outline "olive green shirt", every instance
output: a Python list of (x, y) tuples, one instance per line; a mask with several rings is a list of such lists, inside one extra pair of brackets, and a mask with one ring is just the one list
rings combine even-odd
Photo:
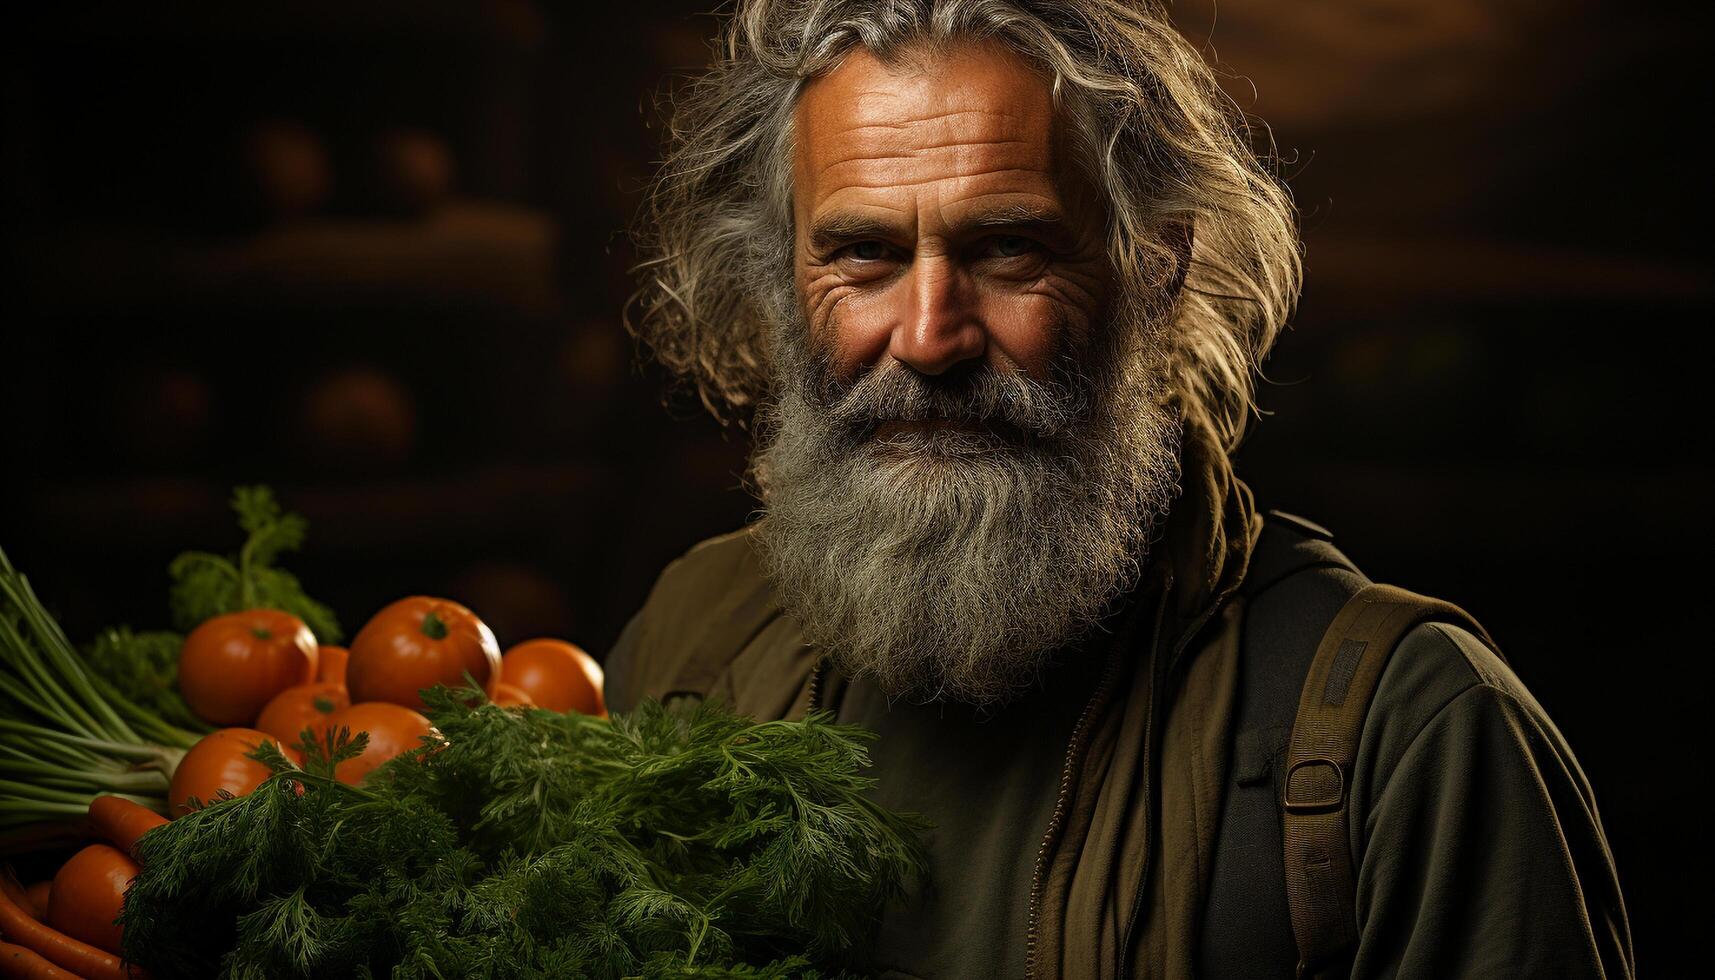
[[(1073, 726), (1096, 684), (1097, 654), (1068, 658), (1034, 695), (989, 718), (952, 706), (888, 703), (866, 684), (838, 686), (828, 706), (881, 734), (873, 750), (881, 802), (922, 813), (938, 826), (930, 840), (933, 879), (888, 913), (870, 953), (891, 977), (1020, 977), (1036, 956), (1033, 976), (1292, 977), (1295, 955), (1279, 877), (1236, 882), (1220, 876), (1216, 839), (1226, 848), (1279, 848), (1279, 837), (1235, 835), (1218, 817), (1229, 794), (1278, 792), (1270, 740), (1230, 739), (1233, 708), (1241, 691), (1242, 601), (1195, 635), (1208, 637), (1152, 695), (1136, 645), (1102, 714), (1116, 716), (1117, 741), (1096, 739), (1083, 758), (1057, 848), (1044, 844)], [(1558, 729), (1509, 667), (1470, 633), (1453, 626), (1428, 623), (1408, 633), (1384, 670), (1366, 723), (1350, 794), (1360, 936), (1352, 978), (1626, 978), (1634, 973), (1629, 927), (1592, 790)], [(724, 698), (758, 717), (800, 716), (810, 706), (814, 654), (772, 597), (745, 531), (704, 543), (668, 570), (609, 658), (607, 695), (613, 710), (679, 690)], [(1046, 865), (1054, 914), (1033, 953), (1025, 933), (1033, 883)], [(1124, 733), (1156, 731), (1158, 767), (1136, 764)], [(1160, 717), (1128, 730), (1125, 720), (1153, 702)]]

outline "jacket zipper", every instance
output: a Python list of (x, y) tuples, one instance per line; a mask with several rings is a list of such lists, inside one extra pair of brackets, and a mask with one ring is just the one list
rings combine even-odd
[[(1229, 592), (1218, 597), (1181, 635), (1175, 643), (1166, 668), (1151, 684), (1151, 704), (1149, 722), (1144, 735), (1143, 757), (1147, 775), (1153, 762), (1149, 755), (1153, 750), (1153, 733), (1160, 703), (1160, 690), (1170, 678), (1184, 650), (1190, 642), (1225, 604), (1231, 593)], [(1130, 950), (1141, 907), (1145, 899), (1152, 849), (1145, 846), (1136, 890), (1118, 951), (1120, 959), (1116, 980), (1128, 980), (1131, 966)], [(1151, 652), (1159, 648), (1161, 619), (1159, 615)], [(1153, 807), (1155, 802), (1152, 796), (1146, 796), (1147, 804)]]
[[(1039, 935), (1040, 907), (1043, 899), (1044, 875), (1050, 854), (1059, 834), (1071, 793), (1073, 782), (1094, 715), (1109, 695), (1123, 654), (1121, 636), (1116, 636), (1109, 649), (1102, 677), (1076, 722), (1063, 763), (1056, 802), (1037, 854), (1033, 870), (1027, 923), (1025, 980), (1033, 980), (1037, 971), (1035, 958)], [(1165, 608), (1165, 597), (1171, 585), (1170, 579), (1163, 591), (1163, 608)]]
[(807, 713), (814, 713), (822, 709), (820, 702), (822, 694), (823, 677), (827, 669), (828, 659), (825, 654), (818, 657), (813, 666), (808, 685)]

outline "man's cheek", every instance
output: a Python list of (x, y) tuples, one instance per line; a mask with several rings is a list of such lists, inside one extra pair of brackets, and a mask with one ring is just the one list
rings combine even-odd
[(992, 346), (1010, 366), (1040, 380), (1048, 377), (1052, 361), (1070, 343), (1076, 343), (1078, 333), (1087, 330), (1087, 317), (1077, 308), (1049, 296), (1027, 293), (994, 298), (989, 304), (985, 322)]
[(887, 355), (892, 332), (898, 322), (898, 311), (891, 290), (864, 290), (849, 286), (833, 289), (825, 301), (823, 322), (815, 325), (817, 342), (825, 344), (832, 364), (842, 380), (850, 380), (881, 361)]

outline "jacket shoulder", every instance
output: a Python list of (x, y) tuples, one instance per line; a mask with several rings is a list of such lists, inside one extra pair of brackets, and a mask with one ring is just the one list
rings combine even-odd
[(1270, 510), (1265, 513), (1239, 592), (1251, 599), (1282, 586), (1300, 586), (1319, 579), (1326, 580), (1329, 573), (1360, 574), (1355, 564), (1335, 545), (1333, 533), (1308, 519), (1277, 510)]
[[(1297, 956), (1284, 884), (1279, 800), (1285, 757), (1306, 677), (1319, 644), (1338, 613), (1370, 581), (1334, 543), (1332, 534), (1318, 524), (1278, 511), (1268, 511), (1239, 591), (1244, 603), (1237, 699), (1232, 720), (1228, 777), (1224, 786), (1218, 835), (1205, 902), (1205, 924), (1198, 951), (1202, 972), (1216, 976), (1291, 977)], [(1422, 625), (1407, 633), (1390, 657), (1360, 741), (1363, 785), (1354, 788), (1353, 808), (1360, 837), (1374, 794), (1381, 791), (1405, 749), (1439, 709), (1487, 675), (1511, 676), (1496, 656), (1466, 631), (1436, 623)]]
[(746, 580), (762, 578), (752, 544), (752, 529), (748, 527), (710, 538), (693, 545), (688, 551), (664, 568), (646, 604), (661, 603), (676, 604), (704, 602), (736, 587), (743, 587)]
[(1490, 976), (1514, 973), (1526, 962), (1530, 976), (1631, 977), (1634, 969), (1628, 917), (1592, 787), (1563, 735), (1508, 665), (1476, 635), (1453, 624), (1422, 623), (1402, 639), (1382, 675), (1366, 722), (1351, 786), (1350, 838), (1359, 861), (1356, 881), (1360, 934), (1353, 976)]
[(777, 611), (754, 550), (752, 530), (748, 527), (699, 542), (663, 569), (643, 605), (627, 625), (607, 658), (604, 691), (610, 710), (628, 710), (645, 696), (660, 699), (696, 682), (704, 673), (718, 673), (719, 667), (703, 667), (706, 660), (728, 657), (743, 646), (745, 628), (759, 616)]
[[(1405, 753), (1434, 725), (1444, 721), (1444, 716), (1480, 703), (1507, 703), (1539, 729), (1559, 735), (1545, 711), (1499, 653), (1467, 629), (1452, 623), (1432, 621), (1419, 624), (1401, 638), (1380, 677), (1362, 730), (1358, 785), (1354, 786), (1355, 802), (1366, 802), (1377, 796), (1391, 779)], [(1355, 807), (1353, 811), (1368, 811), (1368, 805)]]

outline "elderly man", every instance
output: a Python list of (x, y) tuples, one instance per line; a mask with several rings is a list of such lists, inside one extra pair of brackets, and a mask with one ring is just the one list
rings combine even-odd
[(745, 529), (698, 545), (667, 569), (608, 659), (609, 703), (625, 709), (641, 697), (720, 697), (761, 718), (823, 710), (875, 730), (876, 798), (931, 819), (932, 878), (880, 923), (874, 966), (896, 977), (1629, 977), (1629, 928), (1592, 792), (1563, 738), (1475, 624), (1453, 607), (1371, 584), (1306, 520), (1258, 512), (1228, 463), (1253, 405), (1253, 375), (1295, 301), (1300, 277), (1293, 213), (1204, 64), (1154, 5), (1106, 0), (748, 0), (732, 12), (714, 68), (679, 96), (665, 163), (643, 212), (644, 282), (633, 323), (658, 358), (697, 389), (715, 414), (753, 425), (752, 475), (764, 515)]

